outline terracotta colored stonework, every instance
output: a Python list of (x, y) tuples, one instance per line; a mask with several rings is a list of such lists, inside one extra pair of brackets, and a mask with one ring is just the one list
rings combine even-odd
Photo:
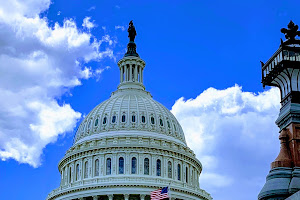
[(275, 161), (271, 163), (271, 167), (272, 169), (278, 167), (289, 167), (291, 168), (296, 167), (300, 167), (300, 124), (292, 123), (291, 124), (280, 132), (279, 139), (281, 142), (281, 147), (280, 152), (278, 156), (275, 160)]

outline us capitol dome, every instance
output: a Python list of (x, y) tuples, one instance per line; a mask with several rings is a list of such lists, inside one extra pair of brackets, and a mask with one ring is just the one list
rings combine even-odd
[(136, 46), (134, 42), (136, 31), (131, 21), (128, 29), (130, 41), (127, 46), (127, 52), (118, 63), (120, 71), (120, 83), (117, 90), (111, 94), (110, 98), (96, 106), (83, 120), (79, 126), (75, 136), (73, 145), (59, 162), (58, 167), (61, 177), (60, 186), (48, 195), (47, 200), (150, 200), (150, 192), (169, 185), (171, 200), (212, 200), (211, 195), (199, 188), (199, 179), (202, 169), (202, 165), (191, 149), (187, 146), (182, 128), (172, 113), (165, 107), (153, 99), (151, 94), (145, 90), (143, 83), (143, 72), (145, 63), (136, 52)]

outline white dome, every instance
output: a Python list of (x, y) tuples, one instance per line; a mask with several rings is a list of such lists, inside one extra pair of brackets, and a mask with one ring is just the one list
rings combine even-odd
[(74, 143), (58, 164), (58, 168), (61, 174), (61, 182), (60, 187), (54, 190), (48, 195), (47, 200), (101, 200), (105, 199), (112, 200), (150, 200), (150, 192), (169, 185), (172, 199), (183, 200), (212, 200), (211, 196), (199, 187), (199, 177), (202, 171), (202, 164), (195, 156), (194, 152), (187, 146), (182, 128), (171, 112), (161, 104), (154, 100), (149, 92), (145, 91), (143, 83), (143, 71), (145, 64), (135, 51), (135, 44), (131, 41), (128, 45), (128, 51), (118, 63), (120, 70), (120, 84), (117, 91), (113, 92), (110, 98), (96, 106), (85, 118), (81, 123), (75, 135)]
[(101, 138), (102, 135), (107, 135), (108, 132), (112, 131), (112, 132), (128, 130), (144, 131), (150, 134), (155, 133), (163, 134), (167, 136), (173, 137), (173, 140), (179, 142), (180, 140), (182, 144), (186, 145), (184, 134), (180, 125), (172, 113), (164, 106), (153, 99), (149, 92), (137, 89), (119, 89), (111, 95), (109, 99), (101, 103), (90, 112), (81, 123), (77, 131), (74, 143), (80, 143), (88, 139), (94, 138), (96, 137)]

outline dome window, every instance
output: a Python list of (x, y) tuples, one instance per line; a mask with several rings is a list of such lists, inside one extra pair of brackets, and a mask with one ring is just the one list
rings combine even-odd
[(76, 174), (75, 178), (76, 176), (76, 181), (78, 181), (80, 177), (79, 176), (80, 171), (79, 170), (79, 164), (77, 164), (76, 167)]
[(103, 124), (106, 124), (107, 120), (107, 117), (104, 117), (103, 122)]
[(186, 167), (186, 183), (188, 183), (188, 167)]
[(132, 115), (132, 122), (135, 122), (136, 121), (135, 116), (136, 115)]
[(168, 161), (168, 178), (172, 178), (172, 165), (171, 161)]
[(157, 159), (156, 168), (156, 173), (157, 171), (156, 175), (158, 176), (161, 176), (161, 160), (159, 159)]
[(88, 178), (88, 162), (86, 161), (84, 165), (84, 177), (85, 179)]
[(116, 116), (113, 116), (112, 119), (112, 123), (115, 123), (116, 121)]
[(168, 128), (170, 128), (170, 124), (168, 120), (167, 122)]
[(145, 116), (142, 116), (142, 123), (145, 123)]
[(125, 158), (121, 157), (119, 159), (119, 174), (124, 174), (124, 159)]
[(163, 126), (163, 121), (164, 120), (160, 119), (160, 126)]
[(149, 160), (150, 159), (146, 158), (144, 160), (144, 175), (149, 175)]
[(151, 117), (151, 124), (153, 124), (154, 126), (155, 122), (154, 117)]
[(72, 181), (72, 168), (70, 166), (69, 171), (69, 183), (73, 182)]
[(107, 158), (106, 163), (106, 175), (111, 175), (111, 158)]
[(99, 159), (96, 159), (95, 162), (95, 176), (99, 176)]
[(124, 123), (126, 120), (126, 116), (124, 115), (122, 115), (122, 122)]
[(131, 173), (132, 174), (136, 174), (137, 170), (137, 161), (136, 157), (133, 157), (132, 160)]
[(178, 173), (177, 171), (177, 178), (180, 182), (181, 178), (181, 168), (180, 164), (178, 164), (177, 169)]
[(174, 130), (177, 131), (176, 126), (174, 123)]
[(98, 117), (95, 121), (95, 126), (99, 125), (98, 124)]

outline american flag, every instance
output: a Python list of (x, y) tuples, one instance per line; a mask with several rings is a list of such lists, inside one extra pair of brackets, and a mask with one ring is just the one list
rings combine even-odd
[(161, 189), (159, 189), (151, 192), (151, 200), (161, 200), (167, 198), (169, 198), (168, 191), (169, 190), (168, 187), (164, 187)]

